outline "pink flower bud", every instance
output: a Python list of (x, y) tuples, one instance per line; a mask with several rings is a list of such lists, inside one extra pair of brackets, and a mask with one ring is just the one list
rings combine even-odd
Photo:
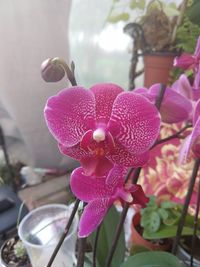
[(59, 58), (49, 58), (44, 61), (41, 66), (41, 75), (43, 79), (47, 82), (57, 82), (61, 80), (65, 75), (65, 72), (59, 61)]

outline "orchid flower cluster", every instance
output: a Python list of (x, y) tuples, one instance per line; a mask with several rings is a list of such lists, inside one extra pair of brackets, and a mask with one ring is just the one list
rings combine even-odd
[[(180, 162), (184, 163), (191, 151), (196, 159), (200, 159), (200, 37), (199, 37), (194, 55), (185, 54), (175, 59), (174, 65), (185, 70), (193, 70), (193, 83), (183, 73), (175, 83), (165, 88), (160, 108), (156, 104), (161, 94), (161, 84), (154, 84), (149, 89), (141, 87), (130, 92), (126, 91), (116, 84), (108, 83), (97, 84), (88, 89), (77, 85), (73, 82), (72, 87), (64, 89), (56, 95), (49, 98), (46, 104), (44, 113), (48, 128), (57, 141), (60, 152), (80, 162), (80, 167), (74, 170), (70, 179), (71, 190), (78, 199), (86, 203), (79, 225), (79, 237), (88, 237), (101, 223), (109, 209), (117, 200), (128, 205), (138, 204), (143, 207), (147, 204), (148, 200), (141, 186), (136, 184), (128, 183), (126, 174), (130, 167), (136, 169), (146, 165), (152, 150), (157, 144), (163, 142), (159, 138), (161, 123), (170, 123), (186, 122), (186, 127), (191, 127), (191, 132), (186, 138), (180, 152)], [(74, 66), (72, 71), (65, 65), (58, 65), (59, 59), (48, 59), (42, 66), (42, 76), (48, 82), (57, 81), (64, 76), (63, 69), (65, 69), (69, 79), (73, 78)]]

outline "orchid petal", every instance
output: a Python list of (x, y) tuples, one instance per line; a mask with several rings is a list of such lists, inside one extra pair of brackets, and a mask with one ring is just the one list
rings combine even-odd
[(84, 150), (80, 148), (80, 144), (78, 144), (74, 146), (70, 147), (66, 147), (61, 144), (58, 145), (58, 146), (61, 153), (68, 156), (73, 158), (79, 160), (83, 158), (89, 157), (90, 156), (89, 152), (87, 152)]
[(130, 189), (129, 188), (129, 192), (131, 192), (133, 197), (133, 201), (132, 204), (138, 204), (142, 206), (144, 208), (149, 201), (149, 198), (147, 197), (146, 196), (141, 186), (142, 185), (132, 185)]
[(49, 129), (52, 134), (58, 142), (68, 147), (76, 145), (81, 139), (85, 132), (90, 129), (94, 128), (95, 122), (95, 100), (93, 95), (91, 91), (87, 90), (82, 87), (77, 86), (68, 89), (64, 89), (56, 95), (48, 99), (45, 109), (45, 118)]
[(70, 183), (71, 189), (75, 196), (79, 199), (83, 201), (88, 202), (93, 200), (97, 198), (103, 198), (110, 197), (113, 193), (115, 190), (115, 186), (110, 186), (110, 187), (106, 185), (106, 176), (97, 178), (98, 177), (93, 176), (89, 176), (85, 175), (84, 170), (82, 167), (78, 167), (80, 168), (75, 169), (72, 174), (70, 179)]
[[(170, 88), (167, 88), (164, 95), (163, 100), (161, 104), (160, 111), (162, 119), (163, 122), (168, 123), (174, 123), (181, 122), (188, 119), (189, 118), (192, 111), (192, 106), (191, 101), (186, 98), (180, 94)], [(155, 84), (149, 89), (149, 93), (157, 96), (159, 94), (160, 90), (160, 84)]]
[(193, 85), (194, 89), (195, 89), (199, 90), (200, 88), (200, 62), (199, 64), (197, 73), (195, 73), (195, 76)]
[(144, 97), (138, 94), (131, 92), (124, 92), (117, 96), (116, 100), (114, 102), (111, 117), (108, 125), (108, 129), (112, 135), (114, 139), (126, 148), (130, 152), (136, 154), (141, 154), (147, 151), (153, 144), (159, 133), (160, 123), (160, 116), (155, 106)]
[(85, 157), (81, 158), (80, 162), (84, 169), (86, 175), (94, 175), (98, 177), (100, 177), (107, 174), (113, 166), (113, 164), (110, 160), (105, 157), (101, 157), (89, 156), (90, 157)]
[[(188, 136), (186, 138), (184, 142), (182, 147), (181, 148), (179, 159), (180, 163), (185, 163), (190, 151), (190, 150), (199, 136), (200, 136), (200, 117), (199, 117), (193, 129), (191, 134)], [(195, 151), (195, 148), (194, 149)]]
[(200, 135), (200, 117), (199, 117), (196, 122), (191, 134), (191, 143), (190, 141), (191, 147), (193, 145), (196, 140)]
[(135, 90), (134, 88), (134, 93), (140, 94), (145, 97), (150, 101), (153, 103), (155, 103), (156, 99), (157, 98), (153, 95), (150, 95), (149, 92), (150, 91), (146, 88), (136, 88)]
[(197, 121), (200, 117), (200, 98), (196, 104), (194, 113), (193, 118), (193, 125), (195, 125)]
[(118, 94), (119, 94), (124, 91), (123, 90), (123, 89), (117, 85), (110, 83), (107, 83), (103, 84), (99, 84), (95, 85), (89, 89), (94, 93), (96, 104), (96, 117), (98, 122), (102, 122), (107, 123), (109, 120), (111, 115), (113, 103)]
[(179, 157), (179, 163), (183, 164), (186, 163), (187, 157), (188, 157), (191, 145), (191, 133), (190, 135), (186, 137), (182, 146), (181, 147)]
[(196, 43), (195, 54), (194, 52), (195, 57), (200, 58), (200, 37), (198, 37), (197, 44)]
[(183, 53), (180, 57), (175, 57), (174, 62), (174, 67), (178, 67), (183, 69), (185, 70), (189, 68), (193, 67), (194, 63), (195, 63), (195, 59), (193, 55), (192, 57), (192, 55), (187, 53)]
[(108, 185), (112, 185), (113, 188), (119, 187), (123, 187), (124, 186), (125, 176), (127, 170), (128, 169), (122, 166), (116, 165), (115, 164), (114, 168), (111, 169), (106, 179), (106, 184)]
[(97, 199), (89, 203), (85, 208), (80, 220), (79, 226), (79, 230), (78, 234), (79, 238), (87, 237), (88, 236), (99, 226), (106, 214), (108, 210), (112, 204), (109, 199), (105, 198), (103, 199)]
[(129, 151), (118, 143), (115, 143), (116, 147), (115, 146), (115, 150), (111, 155), (107, 156), (110, 160), (117, 164), (122, 165), (128, 167), (141, 167), (146, 164), (149, 158), (149, 152), (146, 152), (139, 155), (137, 153), (137, 155), (129, 153)]
[(186, 75), (184, 74), (182, 74), (176, 82), (172, 85), (171, 89), (174, 90), (182, 95), (188, 99), (191, 99), (192, 101), (192, 88)]

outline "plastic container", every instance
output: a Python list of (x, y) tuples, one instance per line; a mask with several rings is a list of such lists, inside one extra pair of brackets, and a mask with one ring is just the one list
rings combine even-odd
[[(33, 267), (39, 267), (46, 266), (63, 232), (68, 220), (72, 210), (72, 206), (68, 206), (60, 204), (50, 204), (37, 208), (24, 217), (19, 226), (18, 233), (20, 238), (24, 244), (27, 250), (31, 263)], [(75, 245), (77, 236), (78, 216), (76, 215), (70, 228), (70, 230), (61, 247), (56, 257), (52, 266), (55, 267), (61, 266), (64, 267), (72, 267), (75, 260)]]

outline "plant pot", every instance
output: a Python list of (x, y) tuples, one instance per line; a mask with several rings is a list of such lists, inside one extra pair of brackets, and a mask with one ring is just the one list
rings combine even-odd
[[(19, 239), (19, 237), (17, 236), (13, 236), (15, 237), (9, 239), (4, 242), (1, 248), (0, 253), (0, 266), (3, 267), (31, 267), (30, 261), (28, 255), (24, 256), (18, 263), (18, 265), (17, 265), (15, 256), (14, 255), (14, 251), (13, 253), (14, 248), (13, 248), (16, 243)], [(13, 255), (13, 256), (9, 256), (9, 262), (7, 256), (8, 254), (6, 251), (6, 250), (9, 251), (9, 255)], [(12, 257), (12, 259), (10, 258)]]
[(144, 86), (148, 88), (153, 84), (158, 83), (162, 83), (166, 85), (169, 84), (170, 74), (170, 72), (173, 66), (173, 62), (176, 55), (172, 53), (152, 53), (148, 54), (144, 54)]
[[(185, 263), (186, 266), (190, 266), (190, 262), (191, 258), (190, 250), (192, 241), (192, 236), (188, 236), (181, 239), (180, 245), (178, 246), (177, 255), (178, 258)], [(193, 260), (193, 267), (199, 267), (200, 265), (200, 252), (199, 248), (200, 238), (198, 238), (196, 239), (195, 248), (195, 252)], [(196, 258), (197, 256), (198, 258), (198, 259)]]
[(139, 212), (137, 212), (133, 217), (131, 227), (131, 242), (133, 246), (140, 246), (145, 248), (149, 250), (154, 250), (169, 251), (171, 247), (171, 243), (169, 239), (165, 239), (162, 243), (158, 241), (159, 242), (154, 242), (143, 238), (141, 233), (138, 231), (138, 227), (140, 224), (140, 220), (141, 216)]

